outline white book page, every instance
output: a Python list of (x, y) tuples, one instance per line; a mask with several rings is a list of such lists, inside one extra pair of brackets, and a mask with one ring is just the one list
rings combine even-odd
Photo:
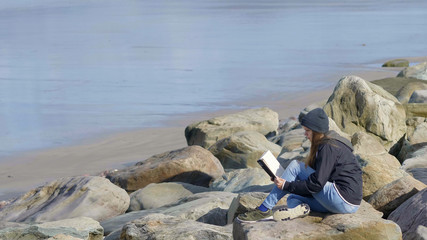
[(276, 158), (272, 153), (270, 150), (268, 150), (259, 158), (263, 160), (263, 161), (268, 167), (276, 176), (281, 177), (284, 171), (284, 169), (280, 164)]

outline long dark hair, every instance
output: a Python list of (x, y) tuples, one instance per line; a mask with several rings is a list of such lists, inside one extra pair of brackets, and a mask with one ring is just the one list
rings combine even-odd
[(328, 139), (325, 134), (323, 134), (318, 132), (312, 131), (312, 140), (309, 154), (305, 160), (305, 165), (306, 167), (309, 166), (314, 169), (315, 167), (315, 162), (316, 154), (318, 150), (319, 145)]

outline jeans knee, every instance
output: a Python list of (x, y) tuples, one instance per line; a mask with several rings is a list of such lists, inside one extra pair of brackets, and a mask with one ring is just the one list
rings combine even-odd
[(287, 168), (296, 169), (297, 169), (301, 166), (300, 165), (299, 161), (295, 160), (292, 160), (289, 164)]

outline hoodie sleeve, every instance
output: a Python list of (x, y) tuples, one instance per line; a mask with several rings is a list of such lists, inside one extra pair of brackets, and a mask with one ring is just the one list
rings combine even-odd
[(335, 163), (336, 155), (332, 146), (327, 144), (320, 145), (316, 156), (315, 167), (315, 172), (310, 175), (307, 180), (300, 181), (298, 180), (291, 182), (286, 181), (284, 185), (283, 190), (289, 191), (290, 193), (294, 193), (300, 195), (307, 195), (316, 193), (321, 191), (333, 172)]

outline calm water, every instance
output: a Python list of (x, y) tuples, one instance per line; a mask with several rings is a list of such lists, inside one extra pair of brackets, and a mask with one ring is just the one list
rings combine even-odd
[(57, 146), (104, 133), (132, 128), (159, 126), (165, 121), (193, 112), (231, 108), (240, 109), (239, 101), (259, 98), (269, 94), (286, 93), (330, 87), (338, 80), (324, 78), (331, 72), (347, 72), (364, 65), (368, 67), (379, 59), (427, 55), (427, 1), (382, 1), (252, 0), (203, 1), (187, 0), (134, 0), (118, 1), (114, 0), (30, 1), (2, 0), (0, 4), (0, 157), (27, 150)]

